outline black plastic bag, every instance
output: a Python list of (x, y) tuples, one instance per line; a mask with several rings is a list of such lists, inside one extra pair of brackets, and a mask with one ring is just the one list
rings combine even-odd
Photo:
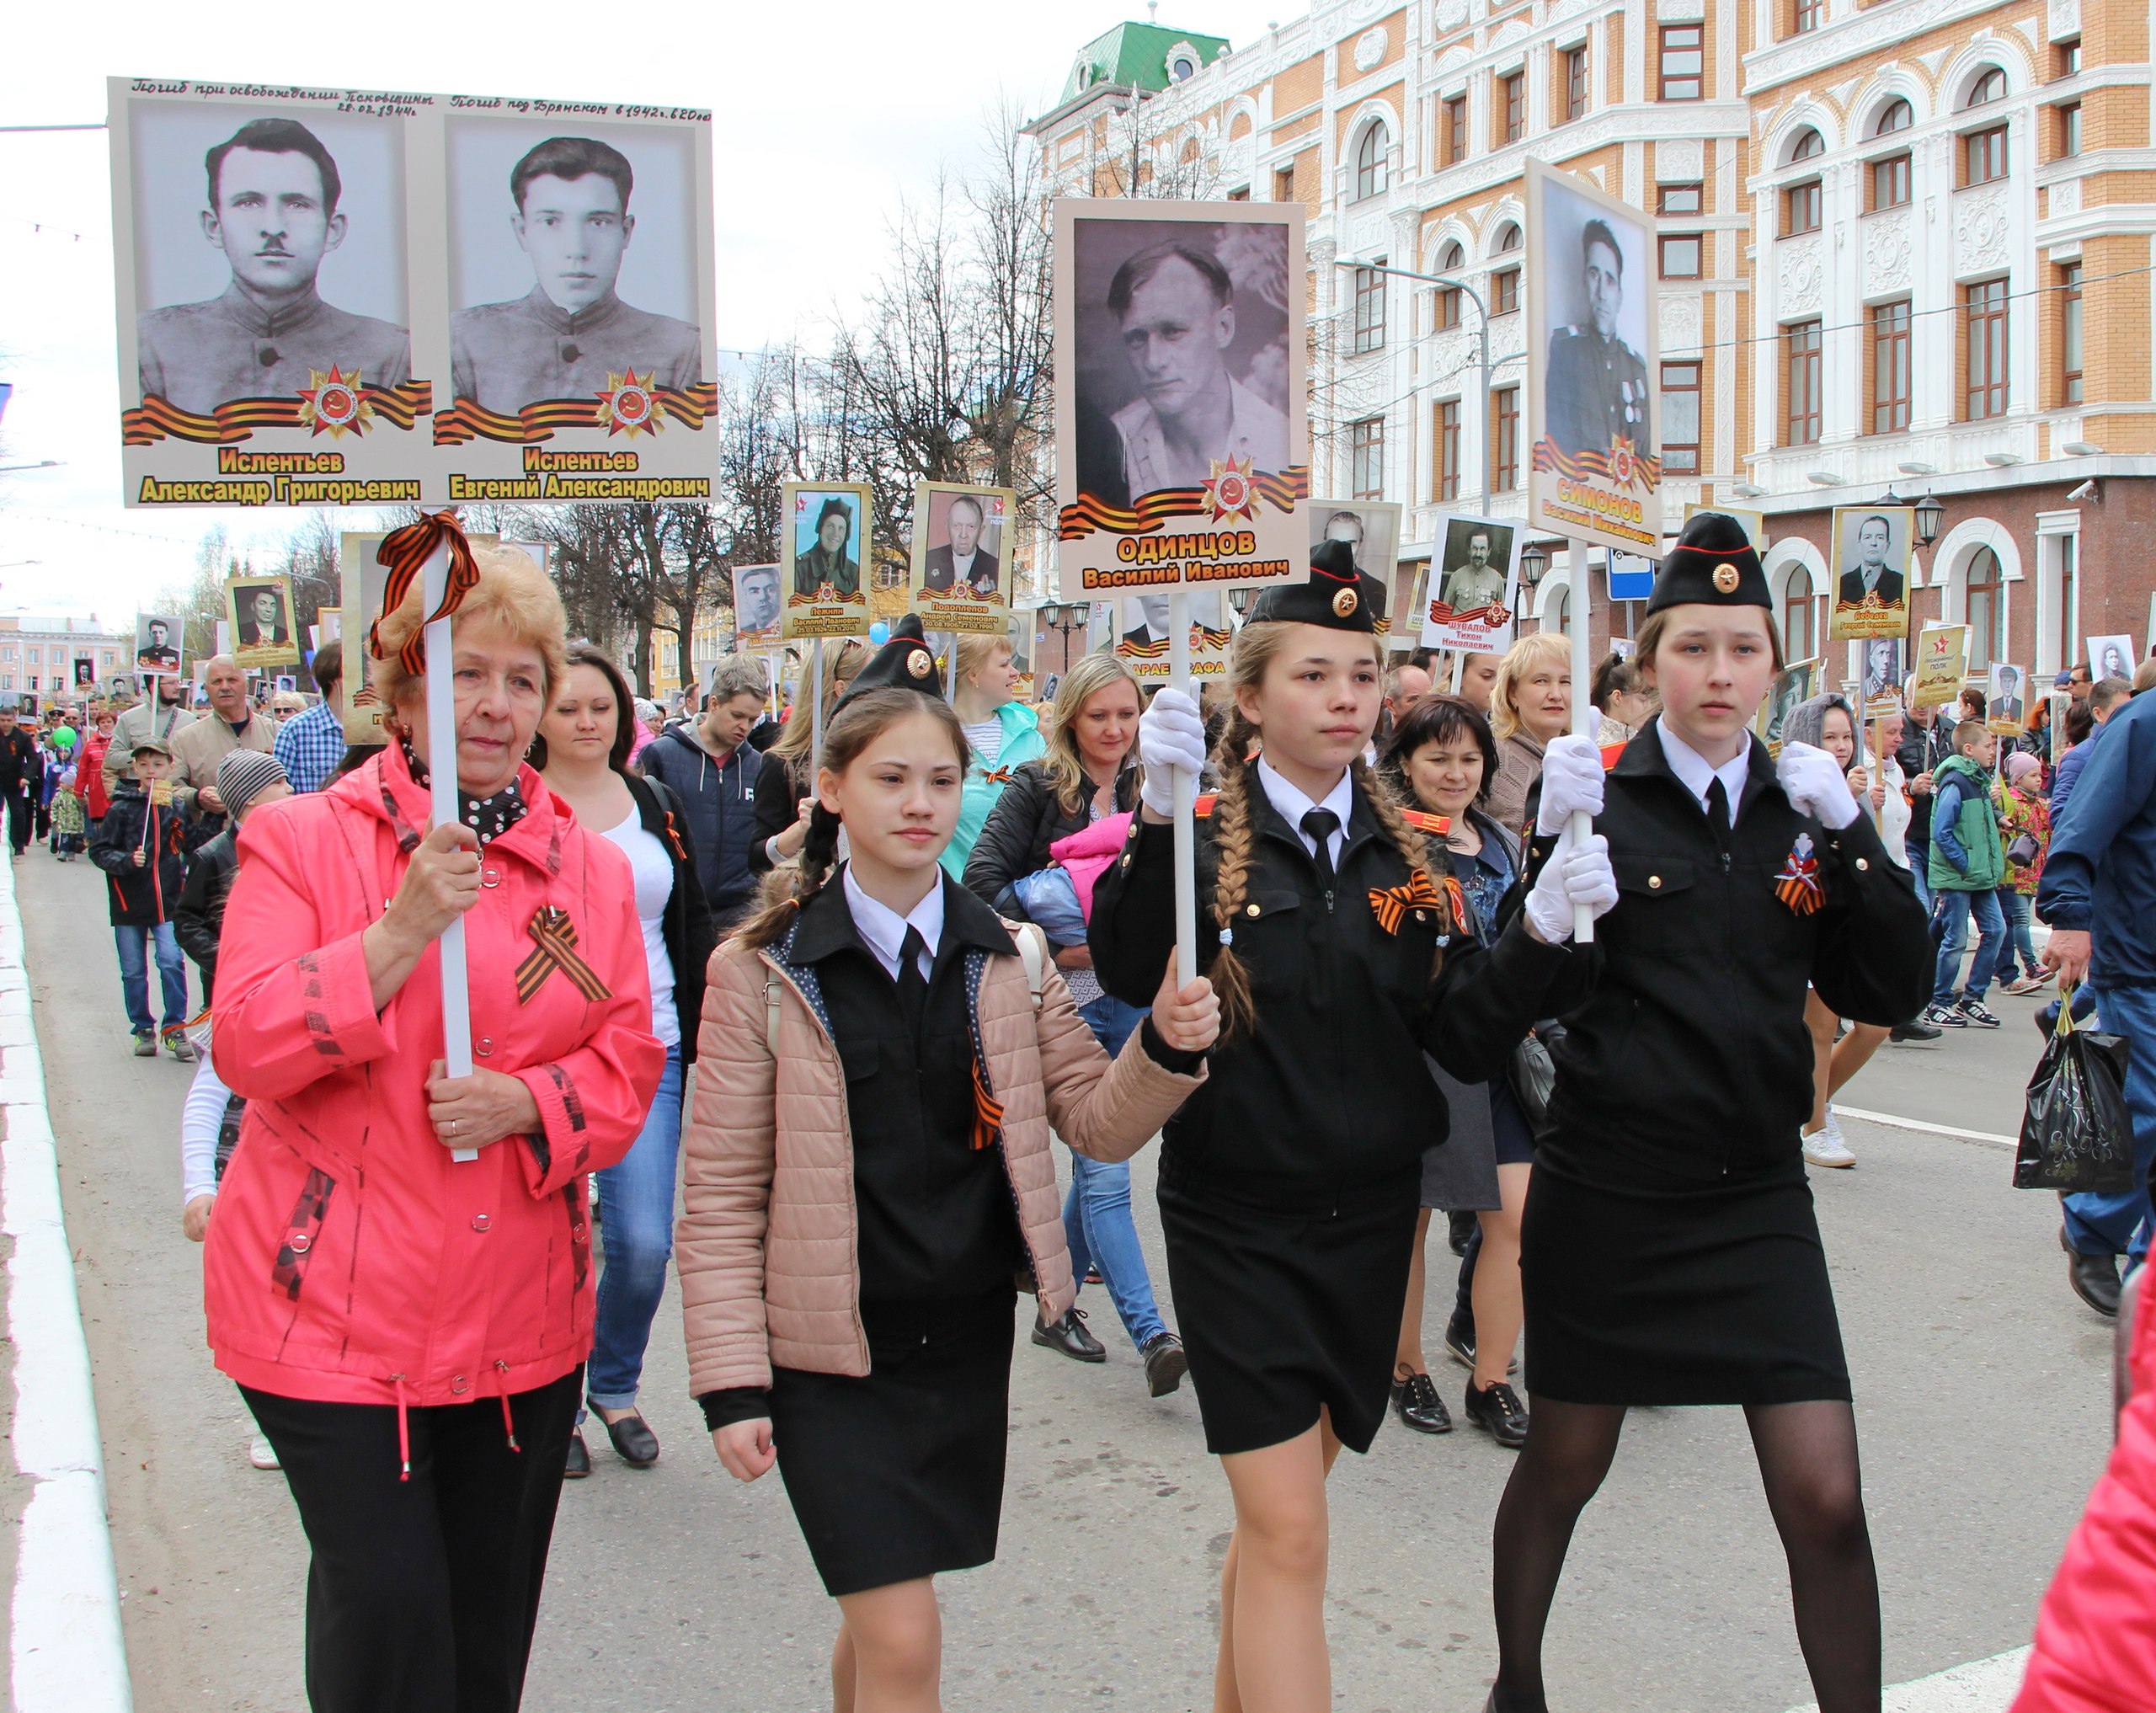
[(2070, 1003), (2062, 1006), (2059, 1022), (2048, 1040), (2027, 1090), (2013, 1180), (2015, 1187), (2069, 1193), (2120, 1193), (2134, 1188), (2132, 1129), (2123, 1091), (2127, 1047), (2123, 1038), (2074, 1024)]

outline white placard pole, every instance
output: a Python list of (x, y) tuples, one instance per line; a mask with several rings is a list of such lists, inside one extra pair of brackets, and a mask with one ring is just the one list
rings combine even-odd
[[(1590, 622), (1589, 574), (1586, 561), (1588, 543), (1575, 540), (1570, 544), (1572, 563), (1566, 603), (1576, 733), (1594, 741), (1598, 728), (1598, 715), (1593, 703), (1590, 659)], [(1593, 915), (1588, 905), (1575, 905), (1573, 943), (1589, 944), (1594, 938)], [(1572, 815), (1569, 829), (1576, 848), (1592, 835), (1592, 818), (1582, 810)]]
[[(424, 626), (426, 711), (429, 734), (431, 820), (435, 826), (456, 824), (458, 812), (458, 782), (451, 619), (444, 616)], [(468, 1077), (473, 1073), (464, 920), (460, 915), (438, 937), (446, 1073), (451, 1078)], [(422, 598), (426, 612), (437, 611), (446, 595), (451, 552), (446, 540), (435, 545), (422, 569)], [(456, 1149), (451, 1157), (460, 1163), (478, 1159), (478, 1149)]]
[[(1175, 908), (1178, 988), (1189, 986), (1198, 977), (1196, 914), (1195, 844), (1195, 804), (1198, 774), (1178, 767), (1174, 771), (1173, 854), (1175, 874)], [(1190, 606), (1187, 588), (1178, 584), (1169, 594), (1171, 686), (1187, 695), (1190, 691)]]
[(809, 762), (809, 795), (815, 795), (814, 780), (819, 766), (823, 737), (825, 713), (822, 678), (824, 675), (824, 639), (819, 637), (813, 640), (808, 669), (811, 675), (812, 701), (812, 739)]

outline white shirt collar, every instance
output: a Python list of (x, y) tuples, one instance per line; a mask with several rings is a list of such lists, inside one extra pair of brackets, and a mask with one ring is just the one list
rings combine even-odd
[(1346, 771), (1322, 803), (1315, 802), (1260, 757), (1257, 769), (1257, 777), (1271, 804), (1296, 832), (1309, 853), (1315, 855), (1315, 841), (1301, 830), (1302, 817), (1315, 807), (1328, 809), (1336, 815), (1339, 826), (1328, 840), (1328, 856), (1337, 869), (1353, 802), (1352, 771)]
[(921, 965), (923, 976), (931, 975), (943, 931), (946, 909), (941, 873), (935, 885), (908, 915), (903, 917), (867, 894), (852, 876), (850, 862), (842, 872), (842, 887), (857, 933), (889, 975), (895, 980), (908, 927), (917, 929), (926, 946), (926, 961)]
[(1656, 728), (1669, 768), (1705, 809), (1710, 782), (1718, 776), (1722, 781), (1733, 827), (1740, 807), (1750, 767), (1750, 740), (1737, 756), (1720, 767), (1714, 766), (1669, 729), (1665, 721), (1657, 720)]

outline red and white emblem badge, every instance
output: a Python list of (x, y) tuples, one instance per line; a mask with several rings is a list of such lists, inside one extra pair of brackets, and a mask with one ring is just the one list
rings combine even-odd
[(372, 412), (365, 398), (360, 372), (356, 370), (348, 376), (335, 364), (327, 375), (310, 370), (311, 387), (299, 390), (302, 422), (316, 435), (326, 432), (339, 440), (345, 431), (362, 434)]
[(663, 424), (651, 390), (652, 373), (639, 377), (632, 370), (623, 375), (609, 374), (606, 389), (597, 395), (601, 403), (600, 419), (606, 424), (609, 435), (626, 433), (632, 438), (643, 432), (658, 433)]
[(1252, 459), (1211, 460), (1211, 475), (1203, 484), (1204, 510), (1217, 520), (1224, 522), (1253, 518), (1258, 499), (1251, 481)]
[(1613, 482), (1620, 487), (1629, 487), (1634, 481), (1636, 465), (1636, 443), (1629, 437), (1613, 437), (1608, 460), (1609, 473)]

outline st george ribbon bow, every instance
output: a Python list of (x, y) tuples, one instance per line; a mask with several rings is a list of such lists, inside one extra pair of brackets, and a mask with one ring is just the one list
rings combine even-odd
[[(449, 568), (441, 603), (425, 622), (447, 617), (458, 610), (479, 577), (470, 545), (452, 510), (429, 514), (387, 534), (376, 551), (377, 563), (389, 569), (381, 613), (369, 631), (369, 653), (377, 660), (388, 658), (382, 639), (382, 623), (404, 602), (430, 556), (446, 542), (449, 555)], [(416, 678), (425, 668), (424, 622), (404, 643), (398, 655), (406, 672)]]
[(558, 906), (542, 906), (527, 924), (526, 931), (536, 942), (535, 948), (518, 968), (515, 977), (519, 1004), (528, 1004), (550, 975), (558, 970), (563, 974), (588, 1002), (595, 1002), (611, 997), (611, 991), (597, 974), (574, 950), (579, 937), (568, 910)]

